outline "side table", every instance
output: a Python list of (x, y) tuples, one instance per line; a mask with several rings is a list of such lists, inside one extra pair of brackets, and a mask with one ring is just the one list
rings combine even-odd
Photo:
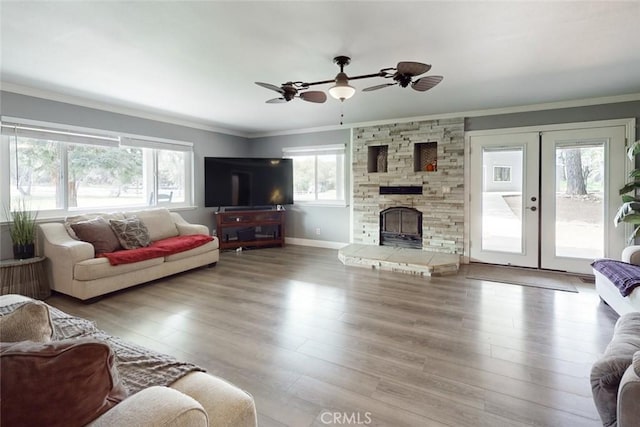
[(51, 293), (44, 267), (44, 262), (47, 257), (35, 257), (33, 258), (18, 260), (19, 259), (0, 260), (0, 295), (9, 294), (18, 294), (38, 299), (46, 299)]

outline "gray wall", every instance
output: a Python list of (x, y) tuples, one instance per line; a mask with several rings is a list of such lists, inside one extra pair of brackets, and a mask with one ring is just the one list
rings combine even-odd
[[(349, 243), (349, 230), (350, 218), (349, 207), (327, 206), (316, 206), (301, 204), (295, 204), (288, 208), (286, 228), (287, 237)], [(346, 147), (346, 178), (345, 189), (348, 204), (350, 199), (351, 184), (349, 179), (351, 164), (350, 151), (350, 129), (346, 128), (342, 130), (257, 138), (250, 140), (250, 153), (256, 157), (281, 157), (283, 147), (315, 146), (345, 143)], [(316, 234), (316, 228), (320, 228), (320, 235)]]
[[(0, 114), (7, 116), (150, 136), (194, 142), (195, 203), (198, 208), (181, 212), (188, 221), (205, 224), (212, 228), (214, 223), (211, 208), (204, 208), (203, 189), (204, 185), (203, 158), (207, 156), (234, 156), (281, 157), (283, 147), (322, 145), (342, 143), (347, 144), (347, 198), (350, 203), (351, 184), (349, 180), (350, 158), (350, 129), (250, 139), (140, 118), (7, 92), (0, 92)], [(465, 131), (529, 126), (634, 117), (640, 121), (640, 101), (550, 110), (465, 118)], [(350, 220), (349, 207), (315, 206), (297, 204), (290, 208), (287, 221), (287, 236), (291, 237), (336, 242), (349, 242), (349, 226)], [(11, 242), (6, 229), (0, 226), (0, 259), (11, 258)], [(321, 235), (316, 235), (316, 228), (321, 229)], [(639, 129), (636, 138), (640, 138)]]
[[(516, 113), (487, 116), (471, 117), (465, 119), (465, 131), (470, 131), (505, 128), (568, 123), (614, 119), (635, 118), (640, 123), (640, 101), (627, 102), (558, 109)], [(636, 139), (640, 139), (640, 128), (636, 128)]]
[[(213, 208), (204, 208), (204, 179), (203, 158), (207, 156), (249, 156), (249, 144), (246, 138), (234, 136), (115, 113), (64, 103), (7, 92), (0, 92), (0, 115), (5, 116), (113, 131), (192, 142), (194, 146), (194, 202), (197, 208), (179, 212), (188, 221), (207, 225), (210, 229), (214, 226)], [(0, 259), (12, 258), (12, 244), (6, 226), (0, 228)]]

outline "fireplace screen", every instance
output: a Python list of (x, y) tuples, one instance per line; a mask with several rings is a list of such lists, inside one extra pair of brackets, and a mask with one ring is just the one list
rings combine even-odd
[(416, 209), (404, 207), (393, 207), (380, 212), (380, 244), (385, 245), (412, 248), (422, 248), (422, 213)]

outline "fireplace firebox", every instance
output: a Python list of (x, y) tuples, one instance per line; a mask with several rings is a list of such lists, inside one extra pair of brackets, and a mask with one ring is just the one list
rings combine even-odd
[(405, 207), (391, 207), (380, 212), (380, 245), (394, 246), (398, 247), (422, 249), (422, 213), (416, 209)]

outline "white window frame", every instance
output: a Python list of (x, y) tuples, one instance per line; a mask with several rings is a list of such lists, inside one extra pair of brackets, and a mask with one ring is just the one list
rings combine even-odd
[[(38, 219), (50, 219), (61, 218), (68, 215), (88, 212), (146, 208), (159, 206), (163, 206), (171, 209), (192, 208), (194, 203), (194, 164), (193, 143), (189, 142), (81, 127), (24, 119), (3, 116), (0, 120), (3, 134), (7, 135), (17, 127), (20, 136), (54, 135), (52, 139), (60, 143), (62, 152), (61, 167), (64, 182), (61, 188), (62, 193), (57, 196), (63, 198), (62, 207), (38, 212)], [(68, 143), (94, 144), (113, 147), (128, 146), (126, 147), (147, 148), (144, 152), (145, 160), (143, 168), (143, 179), (145, 187), (157, 194), (159, 184), (157, 162), (157, 150), (169, 150), (186, 152), (185, 165), (184, 202), (158, 203), (156, 199), (152, 205), (146, 203), (127, 206), (102, 206), (97, 208), (77, 209), (69, 209), (66, 188), (68, 159), (67, 148)], [(12, 136), (8, 135), (10, 144), (0, 143), (0, 206), (9, 207), (11, 202), (10, 197), (10, 185), (11, 180), (10, 169), (10, 146)], [(0, 212), (0, 219), (6, 221), (6, 209), (2, 208)]]
[[(315, 156), (314, 167), (314, 179), (316, 184), (314, 191), (315, 200), (296, 200), (294, 191), (294, 204), (305, 205), (338, 206), (342, 207), (347, 206), (347, 171), (346, 167), (347, 157), (345, 144), (333, 144), (331, 145), (312, 146), (290, 147), (285, 147), (282, 149), (283, 157), (293, 159), (297, 156)], [(342, 155), (342, 162), (338, 163), (336, 182), (336, 193), (340, 198), (327, 200), (317, 199), (318, 195), (317, 191), (318, 187), (318, 160), (317, 156), (322, 155), (327, 155), (329, 154)], [(341, 182), (341, 188), (337, 187)]]
[[(493, 166), (492, 175), (492, 179), (493, 183), (511, 183), (513, 178), (512, 175), (512, 166), (495, 165)], [(496, 170), (497, 168), (506, 169), (510, 170), (509, 171), (509, 179), (507, 180), (496, 180)]]

